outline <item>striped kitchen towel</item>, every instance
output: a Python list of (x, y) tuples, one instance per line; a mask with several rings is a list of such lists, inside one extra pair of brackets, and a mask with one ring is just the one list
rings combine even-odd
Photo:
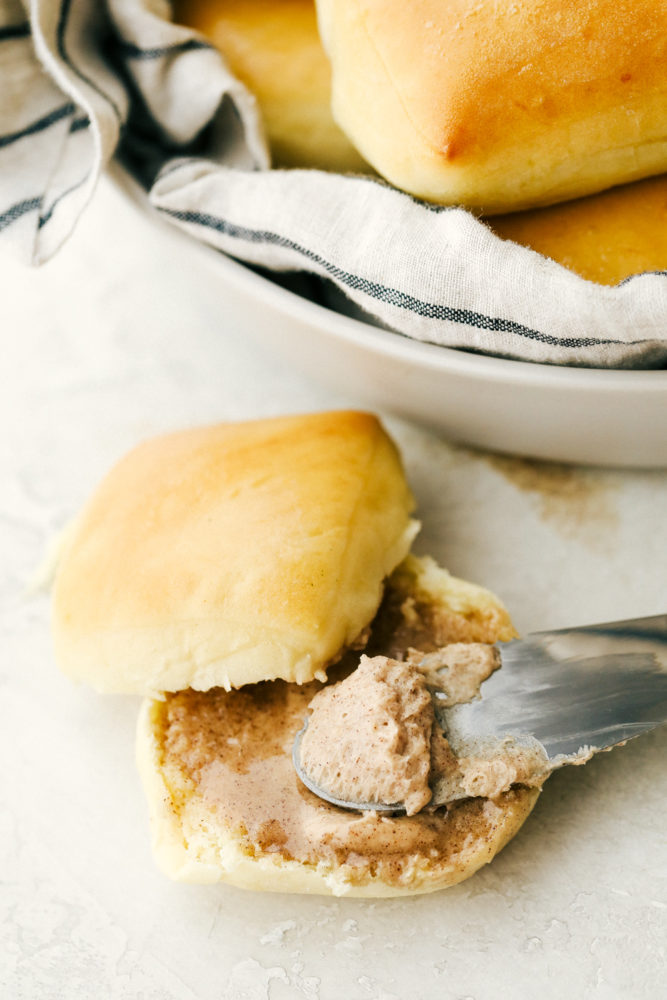
[(596, 285), (529, 250), (498, 238), (467, 211), (424, 204), (371, 177), (333, 175), (313, 170), (271, 170), (256, 101), (230, 73), (219, 53), (198, 34), (170, 22), (166, 0), (53, 0), (0, 0), (0, 242), (34, 264), (47, 260), (65, 242), (92, 196), (100, 173), (115, 155), (143, 182), (154, 210), (195, 237), (241, 260), (277, 271), (299, 270), (319, 277), (337, 305), (389, 330), (431, 343), (535, 362), (600, 367), (659, 367), (667, 365), (667, 272), (642, 273), (614, 287)]

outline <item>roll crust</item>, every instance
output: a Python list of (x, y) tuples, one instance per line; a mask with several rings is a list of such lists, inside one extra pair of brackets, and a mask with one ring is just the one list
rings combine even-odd
[(665, 0), (524, 0), (497, 3), (493, 0), (420, 0), (406, 5), (399, 0), (317, 0), (322, 34), (332, 63), (334, 117), (366, 159), (395, 186), (431, 201), (463, 205), (491, 214), (559, 202), (664, 171), (667, 167), (667, 9)]
[(384, 580), (406, 554), (418, 526), (409, 517), (413, 502), (396, 449), (376, 418), (365, 413), (339, 412), (220, 425), (170, 434), (145, 443), (127, 455), (103, 481), (78, 520), (60, 563), (54, 588), (53, 628), (57, 658), (64, 672), (101, 690), (143, 694), (187, 688), (234, 687), (276, 677), (301, 683), (323, 676), (327, 666), (358, 638), (375, 614), (381, 599)]
[(497, 235), (528, 247), (557, 262), (586, 279), (605, 285), (614, 285), (636, 273), (667, 270), (667, 174), (619, 187), (575, 201), (540, 209), (494, 217), (487, 222)]

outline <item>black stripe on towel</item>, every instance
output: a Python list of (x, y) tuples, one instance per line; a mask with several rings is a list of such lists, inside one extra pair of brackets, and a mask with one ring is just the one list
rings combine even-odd
[(313, 251), (271, 231), (248, 229), (210, 215), (196, 212), (159, 208), (161, 212), (182, 222), (210, 228), (227, 236), (256, 244), (269, 244), (294, 251), (322, 268), (327, 275), (349, 288), (363, 293), (379, 301), (429, 319), (440, 321), (449, 321), (479, 329), (512, 334), (543, 343), (566, 348), (576, 348), (607, 344), (614, 345), (619, 341), (597, 338), (559, 338), (527, 327), (514, 321), (496, 317), (491, 317), (469, 310), (421, 300), (407, 293), (364, 278), (342, 269)]
[(0, 148), (5, 147), (25, 137), (33, 135), (43, 131), (75, 112), (75, 105), (70, 102), (56, 109), (22, 129), (16, 132), (7, 134), (0, 136)]
[(214, 47), (206, 41), (193, 38), (182, 42), (162, 47), (143, 49), (133, 43), (120, 39), (115, 44), (121, 55), (128, 59), (139, 60), (153, 60), (190, 51), (203, 50), (210, 50)]
[(66, 34), (71, 5), (71, 0), (64, 0), (61, 4), (56, 34), (57, 49), (61, 58), (77, 77), (90, 87), (110, 105), (118, 121), (120, 127), (123, 123), (123, 114), (114, 99), (73, 63), (66, 48)]
[(8, 25), (0, 28), (0, 42), (20, 38), (30, 37), (31, 33), (31, 28), (29, 22), (23, 22), (23, 23), (12, 25)]
[(41, 197), (31, 198), (15, 204), (0, 215), (0, 231), (6, 228), (24, 215), (40, 208), (42, 201)]
[(70, 134), (78, 132), (88, 128), (91, 124), (90, 119), (86, 114), (85, 116), (78, 118), (73, 119), (70, 126), (69, 130)]
[(69, 195), (80, 188), (88, 179), (89, 173), (87, 172), (82, 179), (64, 191), (54, 200), (49, 208), (45, 212), (41, 214), (38, 223), (38, 228), (41, 229), (51, 218), (58, 204)]
[(616, 287), (620, 287), (638, 278), (649, 276), (667, 276), (667, 271), (663, 270), (653, 270), (649, 271), (639, 272), (628, 276), (620, 281)]

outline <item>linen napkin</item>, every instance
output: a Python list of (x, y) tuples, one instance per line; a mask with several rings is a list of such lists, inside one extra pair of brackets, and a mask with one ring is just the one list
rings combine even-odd
[(339, 309), (349, 310), (390, 331), (430, 343), (534, 362), (595, 367), (659, 367), (667, 365), (667, 271), (636, 275), (614, 287), (596, 285), (529, 250), (499, 238), (464, 209), (432, 206), (399, 192), (375, 178), (302, 170), (272, 170), (255, 99), (230, 73), (221, 55), (197, 33), (170, 23), (170, 5), (162, 0), (59, 0), (1, 0), (0, 11), (0, 242), (37, 265), (52, 256), (68, 237), (93, 194), (97, 180), (114, 155), (143, 183), (154, 210), (195, 237), (242, 261), (276, 271), (303, 271), (321, 278)]

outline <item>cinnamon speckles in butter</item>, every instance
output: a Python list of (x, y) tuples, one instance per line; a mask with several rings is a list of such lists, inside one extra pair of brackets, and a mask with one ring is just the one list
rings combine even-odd
[(323, 689), (310, 703), (311, 715), (300, 746), (301, 766), (312, 781), (334, 798), (359, 803), (402, 804), (408, 816), (418, 812), (432, 799), (429, 785), (431, 737), (434, 723), (433, 701), (424, 674), (414, 666), (382, 656), (371, 657), (363, 656), (358, 667), (347, 679)]

